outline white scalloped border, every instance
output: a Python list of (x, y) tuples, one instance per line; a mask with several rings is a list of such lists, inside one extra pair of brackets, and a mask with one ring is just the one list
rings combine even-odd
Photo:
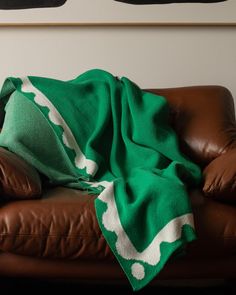
[(39, 106), (47, 107), (49, 111), (48, 116), (51, 122), (56, 125), (60, 126), (63, 130), (62, 140), (63, 144), (75, 152), (76, 156), (74, 162), (75, 166), (80, 169), (86, 169), (87, 174), (94, 176), (96, 174), (98, 167), (96, 162), (86, 158), (82, 152), (71, 130), (66, 123), (60, 114), (54, 106), (47, 97), (32, 84), (28, 77), (23, 77), (25, 78), (21, 78), (22, 84), (21, 88), (23, 92), (28, 93), (34, 93), (34, 100)]

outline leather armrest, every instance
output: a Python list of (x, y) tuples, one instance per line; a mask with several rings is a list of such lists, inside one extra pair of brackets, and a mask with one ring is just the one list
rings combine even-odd
[(218, 200), (227, 201), (236, 201), (236, 148), (228, 151), (214, 160), (204, 169), (203, 173), (204, 185), (203, 190), (206, 196), (208, 196)]
[(17, 199), (29, 199), (36, 198), (40, 196), (42, 192), (42, 188), (40, 176), (36, 169), (19, 156), (3, 148), (0, 148), (0, 184), (1, 188), (0, 189), (2, 197), (6, 200)]

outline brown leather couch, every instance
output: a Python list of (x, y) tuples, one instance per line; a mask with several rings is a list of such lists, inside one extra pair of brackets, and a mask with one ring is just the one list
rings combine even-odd
[[(24, 278), (57, 279), (73, 279), (77, 281), (129, 283), (105, 241), (100, 230), (95, 216), (94, 201), (95, 196), (87, 195), (80, 191), (60, 187), (52, 188), (45, 187), (37, 171), (15, 155), (0, 148), (0, 175), (1, 187), (0, 226), (0, 276)], [(170, 104), (170, 121), (179, 136), (181, 148), (190, 158), (201, 166), (204, 175), (201, 187), (197, 190), (188, 192), (192, 202), (196, 230), (198, 239), (187, 246), (186, 255), (170, 260), (158, 276), (153, 282), (163, 279), (236, 279), (236, 201), (236, 177), (236, 129), (233, 99), (229, 90), (220, 86), (193, 86), (179, 88), (146, 90), (165, 96)]]

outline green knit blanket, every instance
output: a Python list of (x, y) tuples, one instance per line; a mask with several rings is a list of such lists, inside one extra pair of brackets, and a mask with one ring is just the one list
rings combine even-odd
[(5, 107), (5, 117), (2, 131), (0, 135), (0, 145), (19, 155), (37, 168), (39, 172), (46, 176), (52, 185), (81, 189), (98, 196), (95, 201), (96, 214), (99, 225), (106, 240), (130, 282), (134, 290), (139, 290), (150, 282), (160, 271), (171, 257), (175, 257), (186, 244), (197, 237), (194, 230), (193, 215), (187, 193), (188, 189), (199, 184), (201, 177), (200, 169), (180, 152), (176, 135), (168, 123), (169, 117), (167, 100), (163, 97), (141, 90), (136, 84), (126, 77), (118, 78), (106, 71), (95, 69), (83, 73), (73, 80), (65, 81), (41, 77), (9, 78), (4, 81), (0, 96), (1, 101)]

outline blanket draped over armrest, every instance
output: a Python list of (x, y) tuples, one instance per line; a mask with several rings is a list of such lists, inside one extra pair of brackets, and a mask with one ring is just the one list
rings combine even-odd
[(5, 117), (2, 131), (0, 135), (0, 145), (19, 155), (34, 166), (47, 177), (52, 185), (58, 185), (85, 190), (89, 193), (98, 195), (95, 201), (96, 213), (99, 225), (106, 240), (129, 280), (134, 290), (140, 289), (149, 283), (161, 270), (169, 258), (181, 250), (186, 244), (196, 238), (191, 208), (187, 193), (188, 189), (199, 184), (201, 177), (200, 169), (180, 152), (176, 135), (169, 125), (168, 105), (165, 98), (142, 90), (136, 84), (126, 77), (118, 78), (103, 70), (95, 69), (83, 73), (73, 80), (67, 81), (32, 76), (23, 78), (9, 78), (4, 81), (0, 96), (1, 101), (5, 107)]

